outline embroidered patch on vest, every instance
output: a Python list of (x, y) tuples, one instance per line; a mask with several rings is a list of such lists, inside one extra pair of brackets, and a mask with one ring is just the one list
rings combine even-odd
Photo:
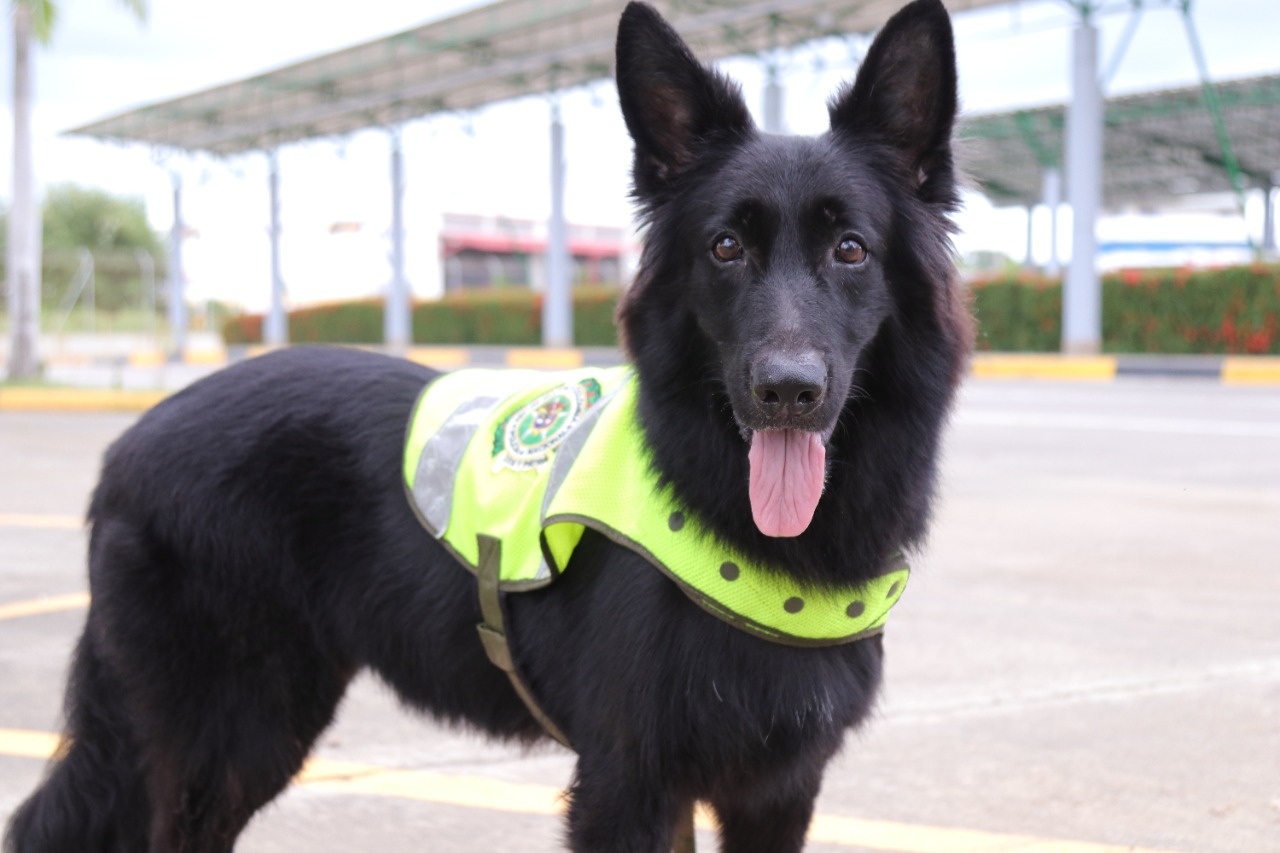
[(541, 466), (548, 461), (554, 451), (570, 433), (586, 412), (601, 399), (601, 386), (593, 377), (575, 383), (562, 385), (533, 399), (498, 424), (494, 434), (493, 449), (494, 471), (504, 466), (516, 470), (527, 470)]

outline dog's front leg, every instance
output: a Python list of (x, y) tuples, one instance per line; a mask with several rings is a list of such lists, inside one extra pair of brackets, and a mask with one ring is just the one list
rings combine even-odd
[(571, 789), (568, 822), (570, 849), (576, 853), (671, 853), (681, 819), (693, 803), (680, 797), (661, 782), (642, 779), (636, 763), (618, 760), (616, 756), (602, 756), (595, 758), (580, 757), (575, 781)]
[(790, 779), (787, 784), (775, 786), (767, 792), (754, 788), (749, 795), (741, 791), (721, 795), (712, 800), (712, 806), (720, 823), (723, 853), (798, 853), (802, 850), (821, 780), (821, 771), (803, 777)]

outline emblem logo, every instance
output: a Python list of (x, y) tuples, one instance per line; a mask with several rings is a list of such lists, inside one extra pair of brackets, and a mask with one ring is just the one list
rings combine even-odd
[(598, 402), (601, 396), (601, 387), (598, 381), (588, 378), (575, 383), (559, 386), (531, 400), (501, 422), (495, 431), (493, 453), (495, 468), (503, 466), (518, 470), (527, 470), (538, 467), (547, 462), (555, 450), (572, 431), (585, 413)]

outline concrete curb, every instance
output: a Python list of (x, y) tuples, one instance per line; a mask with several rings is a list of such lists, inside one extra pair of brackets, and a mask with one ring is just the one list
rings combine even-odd
[[(1069, 356), (1050, 354), (1006, 354), (978, 353), (971, 360), (970, 375), (977, 379), (1088, 382), (1108, 382), (1120, 378), (1193, 378), (1233, 385), (1280, 386), (1280, 357), (1256, 356), (1165, 356), (1159, 355)], [(624, 363), (624, 356), (614, 348), (600, 347), (556, 349), (535, 347), (413, 347), (404, 356), (414, 362), (446, 370), (468, 367), (504, 367), (538, 369), (571, 369), (585, 365), (612, 366)], [(156, 404), (172, 391), (58, 387), (0, 386), (0, 411), (99, 411), (142, 412)], [(223, 354), (221, 362), (206, 360), (206, 356), (184, 363), (203, 366), (224, 365), (268, 352), (268, 347), (233, 347)], [(139, 359), (134, 369), (161, 368), (165, 362)]]

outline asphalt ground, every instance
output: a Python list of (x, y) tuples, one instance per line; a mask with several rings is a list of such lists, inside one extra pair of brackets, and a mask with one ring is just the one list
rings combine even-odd
[[(1107, 384), (969, 381), (949, 435), (934, 533), (887, 631), (887, 687), (878, 714), (829, 769), (808, 848), (814, 851), (1113, 853), (1120, 850), (1267, 853), (1280, 852), (1280, 388), (1236, 387), (1210, 381), (1121, 378)], [(492, 746), (407, 713), (376, 682), (357, 681), (307, 775), (253, 822), (240, 851), (550, 851), (562, 849), (557, 792), (571, 778), (572, 757), (555, 747), (527, 753)], [(7, 815), (37, 782), (54, 739), (67, 658), (83, 618), (85, 535), (79, 524), (104, 446), (136, 417), (128, 414), (0, 411), (0, 816)], [(702, 832), (702, 849), (714, 849), (712, 835)]]

